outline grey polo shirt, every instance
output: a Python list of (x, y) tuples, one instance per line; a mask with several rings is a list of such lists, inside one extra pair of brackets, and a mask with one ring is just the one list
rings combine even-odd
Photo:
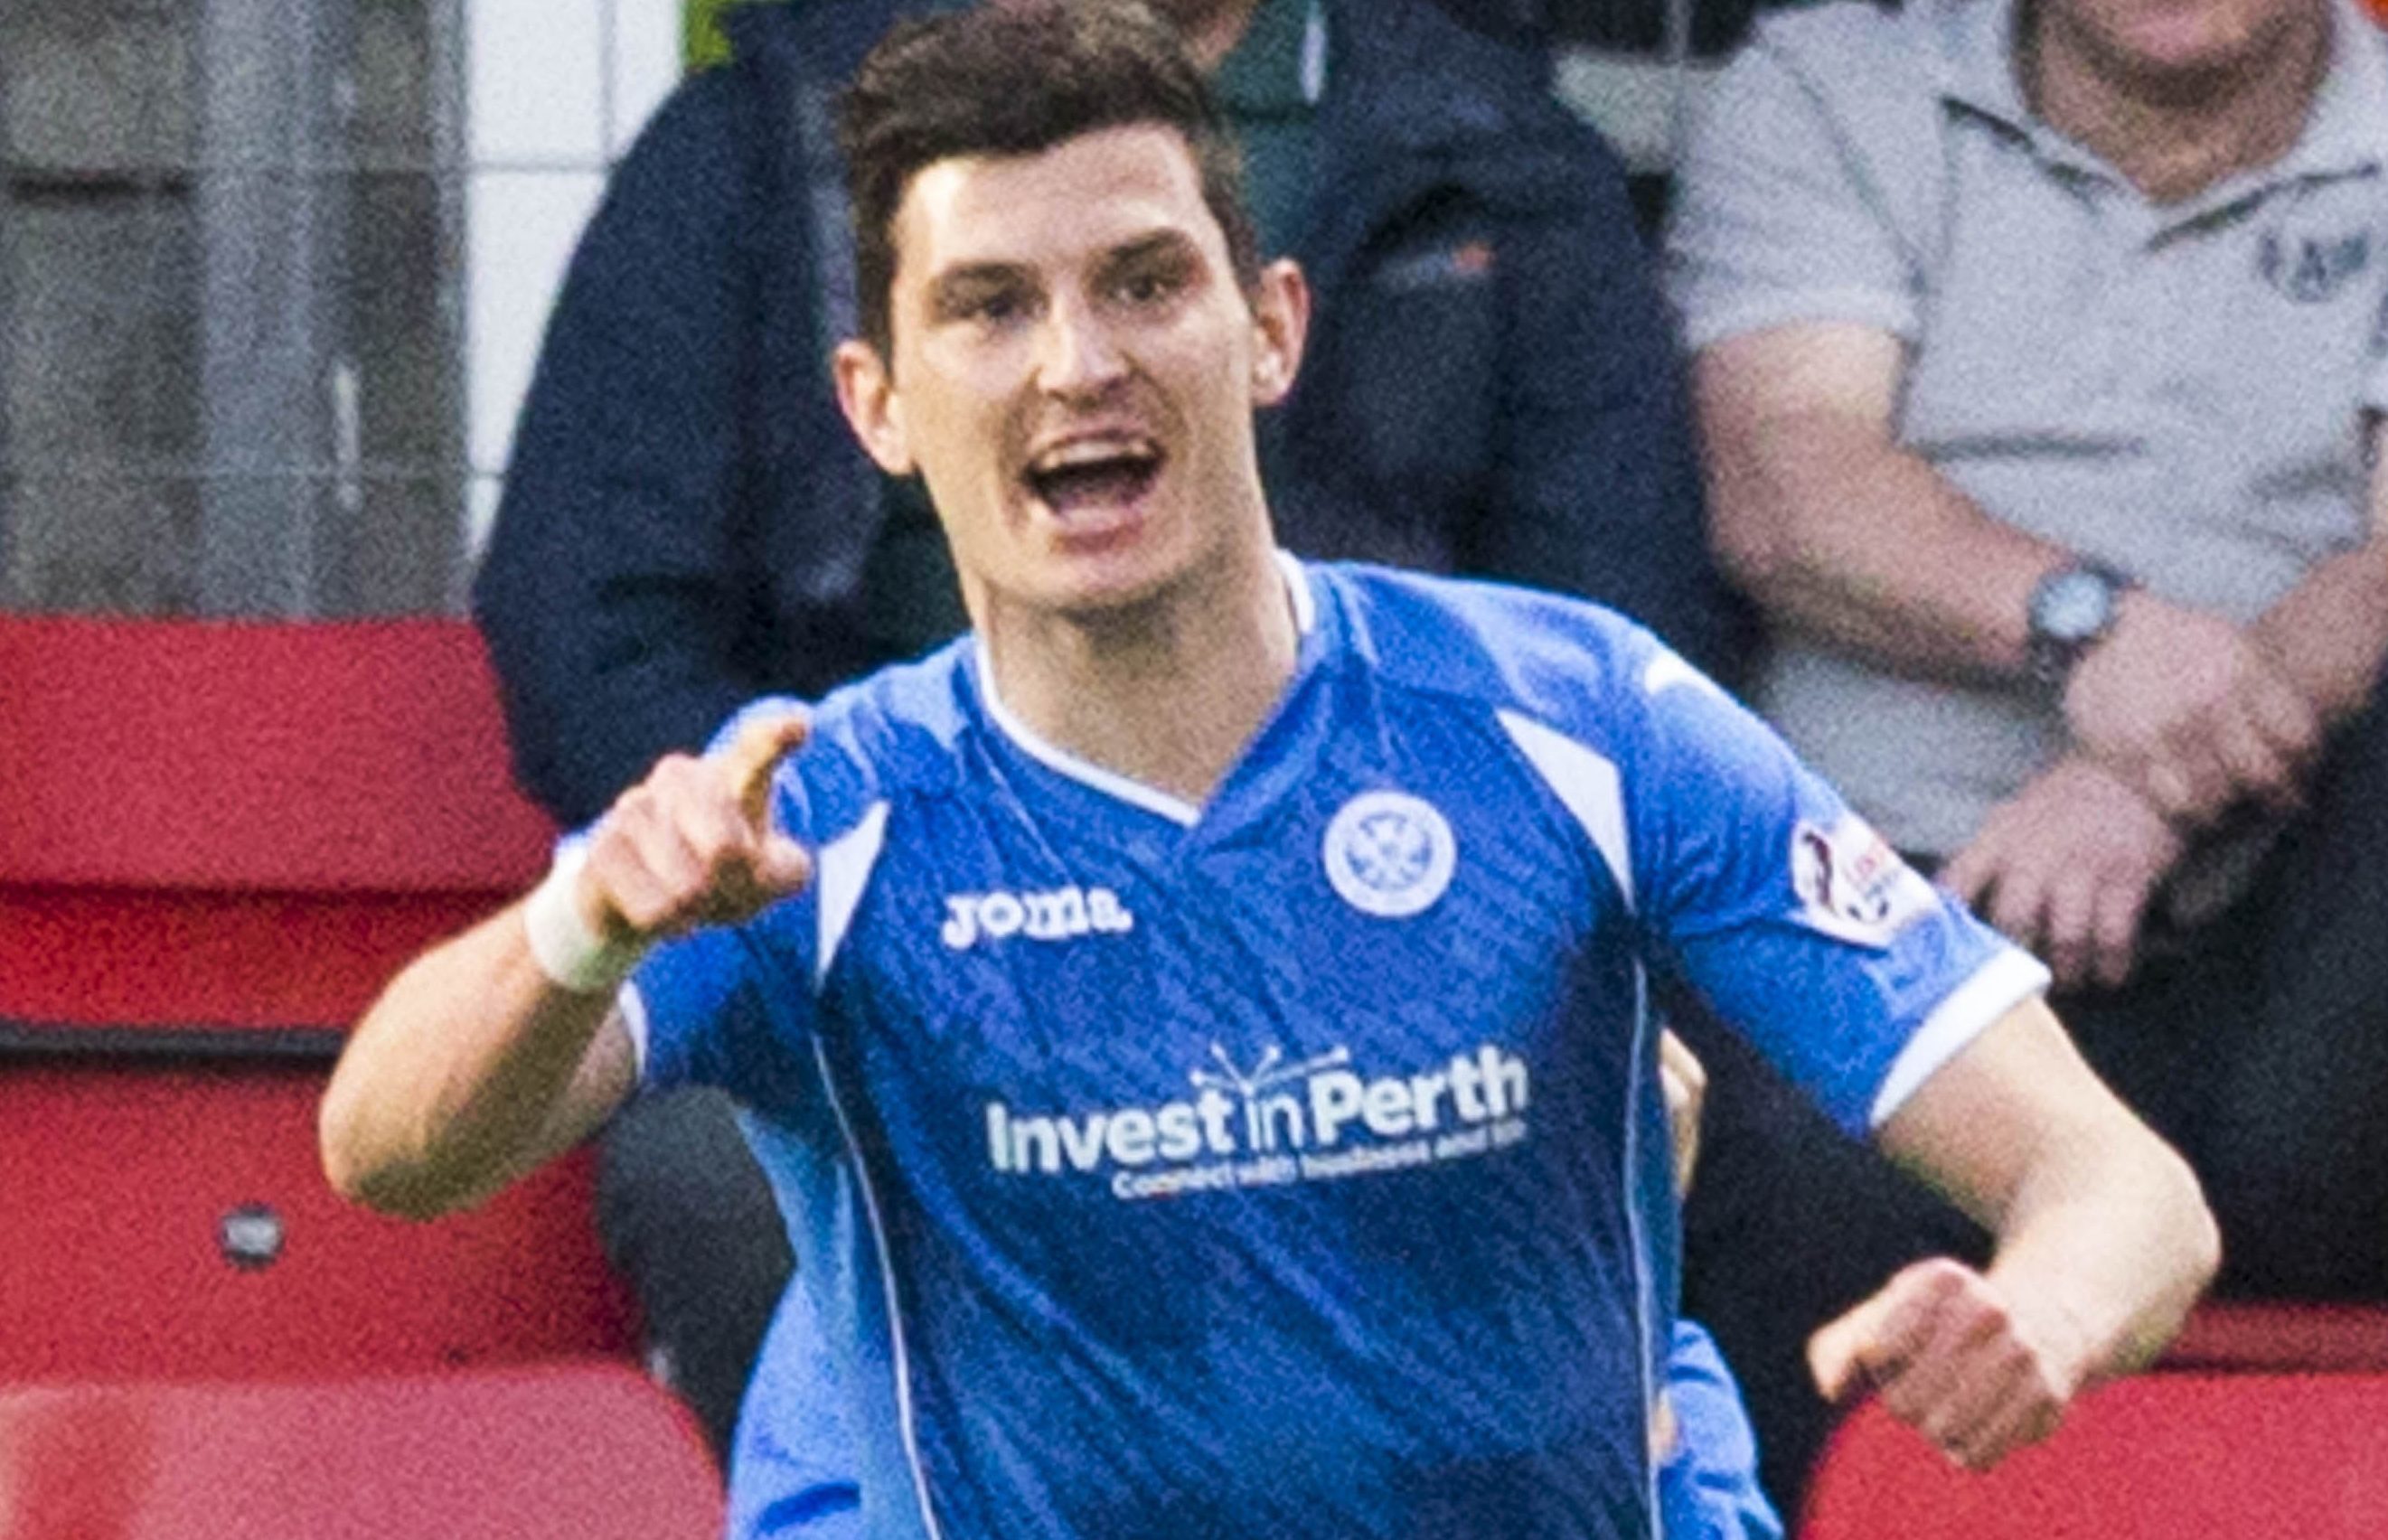
[[(1790, 322), (1838, 321), (1878, 327), (1908, 344), (1896, 433), (1992, 516), (2121, 567), (2161, 595), (2245, 621), (2264, 611), (2318, 561), (2359, 542), (2367, 531), (2366, 414), (2388, 406), (2388, 41), (2349, 4), (2334, 11), (2333, 59), (2298, 144), (2282, 160), (2175, 205), (2152, 205), (2115, 171), (2029, 114), (2011, 66), (2015, 0), (1912, 0), (1898, 15), (1846, 2), (1772, 17), (1708, 95), (1687, 146), (1668, 252), (1669, 283), (1692, 349)], [(1784, 631), (1756, 687), (1757, 706), (1901, 848), (1946, 856), (1963, 846), (1987, 813), (2063, 750), (2061, 717), (2025, 688), (1973, 687), (1916, 677)]]

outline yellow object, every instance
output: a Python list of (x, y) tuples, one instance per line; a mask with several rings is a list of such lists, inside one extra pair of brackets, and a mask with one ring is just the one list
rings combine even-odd
[(682, 0), (682, 47), (684, 70), (691, 73), (730, 61), (730, 46), (718, 21), (721, 14), (732, 5), (749, 3), (753, 0)]

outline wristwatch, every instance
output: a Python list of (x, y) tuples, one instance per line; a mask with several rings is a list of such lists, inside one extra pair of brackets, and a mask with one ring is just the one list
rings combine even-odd
[(2121, 595), (2134, 585), (2130, 577), (2111, 566), (2091, 559), (2081, 559), (2054, 569), (2041, 578), (2031, 592), (2027, 611), (2026, 659), (2033, 679), (2050, 689), (2062, 689), (2079, 660), (2115, 628)]

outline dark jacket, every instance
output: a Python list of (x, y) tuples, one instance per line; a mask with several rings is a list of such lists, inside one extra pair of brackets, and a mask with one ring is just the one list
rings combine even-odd
[[(839, 417), (825, 359), (852, 312), (847, 242), (826, 128), (830, 95), (899, 5), (896, 0), (744, 6), (730, 13), (736, 63), (683, 83), (640, 134), (580, 241), (551, 319), (474, 602), (502, 682), (520, 781), (540, 803), (571, 824), (591, 820), (667, 751), (701, 745), (737, 705), (765, 691), (813, 695), (879, 662), (859, 618), (861, 573), (882, 523), (882, 482)], [(1310, 353), (1293, 398), (1262, 421), (1263, 466), (1281, 541), (1293, 551), (1500, 577), (1587, 595), (1636, 615), (1702, 665), (1731, 677), (1739, 619), (1708, 566), (1682, 375), (1615, 160), (1546, 91), (1541, 60), (1463, 30), (1426, 0), (1330, 0), (1330, 85), (1320, 112), (1320, 187), (1311, 228), (1297, 248), (1316, 294)]]

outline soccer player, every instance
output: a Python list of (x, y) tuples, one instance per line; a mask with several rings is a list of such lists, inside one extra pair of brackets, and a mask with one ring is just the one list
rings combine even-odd
[(582, 1138), (637, 1088), (710, 1080), (738, 1094), (806, 1258), (767, 1342), (732, 1471), (734, 1528), (951, 1537), (1235, 1535), (1641, 1537), (1654, 1531), (1671, 1177), (1644, 969), (1677, 971), (1842, 1121), (1941, 1183), (2001, 1238), (1988, 1271), (1925, 1262), (1818, 1336), (1815, 1362), (1828, 1391), (1868, 1383), (1955, 1457), (1982, 1465), (2051, 1428), (2073, 1392), (2155, 1351), (2214, 1266), (2212, 1227), (2187, 1168), (2096, 1083), (2038, 999), (2047, 974), (1908, 872), (1756, 721), (1638, 629), (1592, 605), (1514, 590), (1287, 560), (1273, 546), (1252, 416), (1291, 388), (1306, 317), (1300, 273), (1255, 261), (1217, 117), (1168, 33), (1129, 8), (1023, 0), (898, 30), (868, 60), (845, 107), (864, 335), (836, 354), (840, 398), (863, 444), (890, 473), (923, 476), (961, 572), (972, 636), (799, 711), (761, 704), (705, 758), (671, 757), (575, 840), (534, 895), (410, 964), (358, 1025), (322, 1109), (325, 1169), (342, 1192), (409, 1215), (469, 1204)]

